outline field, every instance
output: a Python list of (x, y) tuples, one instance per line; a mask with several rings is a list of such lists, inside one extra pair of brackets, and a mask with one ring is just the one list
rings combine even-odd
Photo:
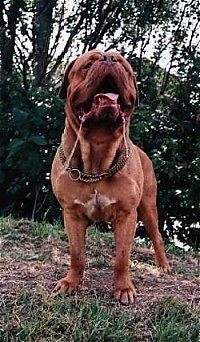
[(196, 252), (186, 252), (168, 243), (166, 247), (172, 270), (170, 274), (166, 275), (160, 274), (155, 266), (153, 250), (147, 248), (148, 242), (135, 241), (130, 262), (131, 273), (138, 294), (134, 305), (128, 306), (122, 306), (114, 300), (112, 289), (112, 267), (114, 252), (113, 232), (103, 233), (94, 227), (88, 228), (87, 245), (87, 265), (85, 281), (77, 294), (73, 296), (62, 295), (54, 296), (52, 290), (57, 280), (65, 275), (69, 265), (69, 251), (68, 244), (63, 227), (59, 224), (35, 223), (24, 220), (15, 220), (9, 217), (0, 219), (0, 289), (1, 293), (0, 304), (0, 342), (33, 342), (82, 342), (87, 341), (128, 342), (148, 342), (152, 341), (161, 342), (200, 342), (200, 287), (199, 278), (200, 272), (199, 257)]

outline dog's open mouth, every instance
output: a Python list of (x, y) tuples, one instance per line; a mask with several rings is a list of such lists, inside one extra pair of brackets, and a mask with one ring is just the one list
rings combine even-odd
[(82, 113), (81, 118), (84, 122), (86, 122), (92, 119), (92, 120), (100, 122), (111, 121), (115, 122), (122, 118), (124, 114), (121, 110), (120, 104), (117, 101), (119, 95), (114, 93), (97, 93), (93, 98), (91, 109), (87, 112), (85, 112), (82, 108), (81, 115)]
[(123, 120), (127, 115), (127, 111), (129, 111), (133, 104), (131, 103), (126, 103), (121, 94), (120, 85), (115, 82), (114, 78), (107, 76), (100, 84), (97, 88), (96, 93), (92, 94), (90, 98), (86, 102), (81, 104), (77, 111), (80, 120), (85, 124), (89, 124), (90, 122), (97, 123), (105, 123), (110, 124), (108, 123), (122, 124)]

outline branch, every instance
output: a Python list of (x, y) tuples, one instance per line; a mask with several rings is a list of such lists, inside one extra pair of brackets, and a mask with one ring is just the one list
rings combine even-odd
[(83, 13), (81, 13), (80, 18), (77, 23), (74, 27), (70, 34), (70, 35), (67, 41), (63, 50), (57, 58), (53, 66), (50, 71), (48, 71), (45, 77), (47, 80), (52, 77), (51, 76), (56, 70), (61, 63), (63, 59), (65, 54), (67, 53), (71, 46), (73, 39), (77, 33), (78, 33), (83, 22), (85, 17), (85, 12)]

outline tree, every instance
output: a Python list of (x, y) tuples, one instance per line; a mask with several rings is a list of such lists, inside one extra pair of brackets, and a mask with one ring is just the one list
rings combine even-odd
[(154, 163), (159, 185), (159, 205), (161, 221), (161, 228), (164, 234), (171, 235), (176, 234), (185, 241), (194, 243), (198, 240), (196, 230), (191, 228), (199, 223), (199, 191), (200, 186), (199, 151), (199, 36), (199, 5), (197, 0), (172, 1), (162, 0), (129, 1), (113, 0), (84, 0), (77, 2), (70, 8), (69, 3), (63, 0), (34, 0), (24, 1), (0, 0), (1, 84), (1, 99), (0, 103), (2, 112), (0, 129), (1, 149), (0, 175), (2, 207), (3, 213), (11, 212), (30, 217), (37, 218), (47, 215), (48, 219), (52, 219), (56, 210), (50, 209), (56, 205), (50, 195), (49, 173), (53, 156), (59, 141), (64, 119), (62, 112), (62, 103), (57, 97), (57, 81), (60, 71), (64, 69), (64, 63), (78, 54), (97, 47), (106, 49), (115, 48), (127, 57), (136, 71), (140, 94), (140, 106), (132, 120), (131, 131), (132, 139), (148, 152)]

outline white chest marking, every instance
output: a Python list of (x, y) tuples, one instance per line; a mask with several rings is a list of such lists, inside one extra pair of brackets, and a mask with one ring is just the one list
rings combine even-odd
[(107, 197), (98, 193), (96, 189), (95, 192), (95, 193), (91, 195), (89, 200), (85, 203), (81, 202), (80, 200), (76, 199), (74, 201), (75, 204), (79, 204), (85, 207), (88, 217), (91, 217), (95, 210), (99, 209), (103, 211), (106, 207), (117, 202), (117, 200), (111, 199), (110, 199)]

